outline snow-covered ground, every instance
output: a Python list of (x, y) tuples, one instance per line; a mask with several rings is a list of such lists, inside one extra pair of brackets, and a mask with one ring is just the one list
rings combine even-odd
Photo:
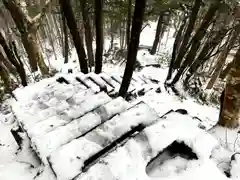
[[(153, 90), (131, 103), (136, 103), (139, 101), (143, 101), (151, 107), (161, 116), (170, 110), (185, 109), (188, 111), (188, 115), (175, 114), (169, 116), (164, 120), (153, 126), (146, 129), (143, 136), (147, 136), (149, 145), (145, 145), (144, 142), (139, 142), (138, 137), (131, 139), (125, 146), (118, 149), (117, 151), (106, 157), (106, 163), (109, 163), (109, 169), (103, 169), (99, 164), (92, 169), (82, 178), (86, 179), (98, 176), (99, 170), (103, 171), (100, 173), (106, 173), (110, 170), (116, 174), (112, 176), (106, 176), (105, 179), (113, 179), (117, 173), (125, 172), (129, 172), (127, 168), (132, 167), (132, 172), (128, 177), (128, 174), (118, 174), (118, 179), (172, 179), (170, 180), (203, 179), (228, 179), (224, 173), (231, 174), (230, 178), (235, 180), (240, 179), (240, 155), (235, 153), (240, 152), (240, 138), (237, 130), (229, 130), (219, 127), (215, 127), (208, 132), (197, 128), (198, 124), (191, 117), (195, 117), (201, 120), (201, 124), (208, 130), (214, 126), (218, 118), (218, 108), (209, 106), (197, 104), (197, 101), (185, 94), (186, 99), (182, 99), (166, 91), (163, 85), (167, 72), (167, 68), (161, 68), (145, 67), (139, 74), (158, 80), (162, 92), (158, 93)], [(27, 139), (23, 133), (24, 144), (23, 149), (19, 152), (18, 147), (10, 131), (16, 124), (11, 113), (5, 115), (2, 111), (0, 114), (0, 180), (14, 180), (18, 179), (23, 180), (55, 180), (49, 167), (41, 165), (37, 159), (35, 159), (34, 154), (29, 146)], [(177, 157), (167, 160), (160, 166), (158, 162), (154, 162), (152, 166), (146, 167), (148, 158), (139, 154), (141, 148), (155, 148), (155, 156), (158, 149), (165, 143), (172, 141), (177, 138), (183, 141), (199, 155), (198, 160), (189, 161), (182, 157)], [(70, 61), (68, 65), (62, 65), (63, 60), (62, 57), (60, 63), (52, 59), (52, 66), (57, 69), (66, 72), (70, 68), (77, 72), (79, 68), (77, 59), (76, 52), (73, 51)], [(155, 35), (156, 23), (152, 23), (146, 27), (141, 35), (140, 45), (147, 46), (151, 46)], [(149, 55), (146, 50), (140, 50), (138, 54), (138, 60), (142, 63), (150, 63), (158, 61), (158, 55), (154, 56)], [(158, 52), (171, 52), (171, 48), (173, 43), (173, 39), (167, 40), (165, 32), (164, 38)], [(117, 72), (123, 75), (124, 67), (115, 66), (111, 64), (105, 64), (103, 70), (108, 73)], [(32, 94), (34, 90), (30, 88), (28, 92), (26, 90), (25, 96)], [(15, 100), (8, 100), (5, 104), (13, 105)], [(129, 166), (125, 167), (120, 162), (127, 162)], [(106, 49), (110, 46), (107, 42), (105, 45)], [(141, 135), (139, 135), (139, 139), (141, 139)], [(170, 34), (174, 33), (171, 30)], [(118, 167), (125, 168), (124, 170)], [(165, 136), (158, 136), (161, 134)], [(137, 158), (144, 157), (141, 159)]]

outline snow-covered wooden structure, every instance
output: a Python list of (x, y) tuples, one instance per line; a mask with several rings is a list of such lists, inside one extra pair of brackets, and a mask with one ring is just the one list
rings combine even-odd
[[(121, 180), (132, 179), (147, 179), (146, 170), (148, 163), (160, 153), (165, 148), (175, 141), (185, 139), (190, 140), (184, 136), (186, 122), (182, 124), (182, 120), (160, 118), (155, 111), (143, 102), (132, 105), (121, 97), (115, 97), (114, 94), (118, 91), (121, 77), (109, 76), (105, 74), (98, 75), (94, 74), (83, 75), (69, 74), (47, 79), (21, 90), (16, 91), (16, 96), (19, 101), (13, 106), (13, 110), (21, 127), (25, 131), (29, 138), (33, 149), (44, 164), (50, 167), (57, 180), (70, 180), (99, 179), (110, 180), (117, 179)], [(207, 149), (199, 148), (206, 139), (210, 139), (207, 134), (200, 137), (200, 141), (189, 145), (201, 155), (210, 154), (211, 149)], [(194, 138), (200, 133), (204, 133), (196, 124), (192, 125), (187, 122), (192, 132), (192, 138)], [(147, 82), (142, 80), (142, 85), (137, 84), (140, 80), (132, 81), (129, 94), (139, 87), (143, 88)], [(176, 123), (179, 129), (177, 134), (174, 130)]]
[[(86, 74), (86, 75), (82, 73), (72, 74), (62, 75), (64, 74), (59, 74), (57, 80), (61, 82), (62, 83), (77, 85), (81, 84), (84, 88), (90, 89), (95, 93), (102, 91), (106, 93), (111, 97), (116, 97), (118, 94), (121, 85), (122, 79), (123, 77), (118, 74), (113, 74), (109, 75), (106, 73), (102, 73), (98, 75), (92, 72), (88, 74)], [(144, 94), (150, 90), (154, 87), (156, 87), (156, 83), (154, 83), (150, 80), (144, 76), (136, 74), (134, 74), (128, 90), (127, 97), (127, 99), (131, 100), (131, 96), (136, 96)]]

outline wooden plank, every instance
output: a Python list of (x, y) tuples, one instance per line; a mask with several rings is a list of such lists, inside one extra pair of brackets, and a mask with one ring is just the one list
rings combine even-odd
[[(43, 121), (39, 122), (34, 125), (34, 127), (29, 130), (29, 135), (32, 137), (37, 137), (42, 136), (51, 131), (56, 131), (56, 134), (67, 131), (73, 131), (75, 138), (76, 138), (82, 134), (93, 128), (97, 125), (102, 123), (106, 121), (110, 118), (119, 113), (120, 113), (125, 110), (129, 107), (129, 104), (122, 98), (120, 97), (111, 101), (106, 104), (100, 106), (93, 110), (93, 111), (86, 114), (84, 116), (74, 120), (72, 122), (64, 120), (57, 116), (54, 116)], [(88, 130), (84, 129), (85, 125), (80, 125), (85, 122), (84, 121), (88, 122), (90, 126)], [(91, 119), (96, 117), (96, 120)], [(77, 127), (76, 134), (74, 129), (76, 129)], [(91, 123), (96, 122), (95, 125)], [(62, 143), (63, 144), (67, 142)], [(62, 127), (60, 128), (57, 127)]]
[(88, 74), (89, 78), (93, 81), (99, 86), (101, 90), (108, 92), (108, 93), (114, 90), (114, 88), (112, 87), (100, 77), (101, 76), (96, 74), (92, 72)]
[[(37, 136), (31, 136), (32, 142), (36, 148), (36, 150), (39, 154), (39, 157), (43, 160), (41, 161), (46, 162), (46, 157), (54, 150), (59, 147), (63, 144), (66, 143), (72, 139), (76, 138), (76, 136), (81, 135), (78, 133), (84, 133), (88, 128), (92, 129), (92, 124), (97, 123), (99, 120), (101, 123), (101, 115), (96, 112), (95, 111), (86, 115), (84, 117), (83, 115), (95, 109), (100, 106), (109, 102), (112, 99), (103, 92), (101, 92), (89, 98), (78, 105), (78, 108), (75, 113), (80, 117), (79, 118), (79, 119), (72, 121), (72, 119), (65, 120), (66, 122), (62, 121), (58, 121), (60, 122), (52, 127), (48, 127), (43, 125), (39, 128), (43, 127), (43, 129), (38, 129), (38, 127), (35, 127), (35, 130), (39, 130)], [(45, 130), (50, 132), (46, 133), (45, 135)], [(56, 123), (56, 120), (53, 120), (54, 123)], [(54, 131), (50, 131), (55, 128), (56, 128)], [(82, 115), (83, 117), (81, 118), (80, 118)], [(33, 130), (32, 133), (34, 135)], [(48, 122), (45, 123), (49, 124)], [(65, 125), (67, 126), (62, 126)]]
[[(92, 156), (105, 148), (115, 141), (123, 135), (134, 128), (142, 124), (147, 125), (152, 123), (158, 119), (157, 114), (148, 106), (142, 102), (124, 112), (118, 116), (113, 117), (112, 119), (99, 126), (95, 129), (88, 133), (84, 136), (65, 145), (60, 148), (52, 153), (49, 157), (49, 161), (52, 167), (58, 178), (63, 179), (71, 179), (78, 175), (81, 171), (84, 165), (84, 162)], [(92, 147), (91, 150), (87, 148), (86, 149), (82, 148), (81, 150), (77, 149), (79, 147), (83, 145), (87, 147)], [(61, 165), (63, 165), (64, 163), (64, 170)]]
[(95, 93), (100, 92), (100, 87), (95, 83), (91, 80), (89, 78), (87, 75), (78, 75), (77, 77), (76, 75), (76, 80), (83, 84), (88, 88), (92, 89)]

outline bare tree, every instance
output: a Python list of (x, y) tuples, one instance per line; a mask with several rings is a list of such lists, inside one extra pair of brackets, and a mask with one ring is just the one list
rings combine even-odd
[(15, 0), (3, 0), (5, 6), (11, 14), (12, 17), (21, 35), (22, 42), (26, 51), (28, 55), (30, 65), (33, 72), (38, 70), (38, 66), (39, 67), (42, 74), (44, 75), (48, 75), (49, 71), (49, 70), (44, 61), (39, 44), (37, 40), (37, 31), (44, 16), (51, 2), (51, 0), (47, 0), (44, 6), (41, 10), (41, 12), (36, 15), (36, 16), (32, 18), (29, 16), (27, 11), (22, 11), (24, 10), (20, 7), (23, 6)]
[(87, 50), (89, 65), (90, 69), (93, 65), (94, 67), (94, 59), (92, 43), (93, 43), (92, 29), (88, 13), (89, 13), (88, 10), (89, 9), (86, 0), (81, 0), (80, 3), (81, 8), (82, 12), (83, 21), (84, 27), (85, 38)]
[(146, 0), (137, 0), (135, 3), (135, 9), (132, 23), (131, 38), (129, 46), (128, 51), (127, 61), (125, 70), (122, 83), (119, 92), (119, 96), (125, 97), (129, 86), (130, 84), (136, 59), (138, 49), (140, 36), (142, 25), (144, 14), (145, 9), (146, 5)]
[(86, 54), (84, 48), (82, 39), (79, 32), (72, 8), (70, 2), (70, 0), (60, 0), (60, 4), (67, 22), (71, 35), (72, 35), (74, 44), (77, 51), (78, 56), (81, 70), (84, 74), (88, 73), (88, 67), (87, 63)]
[(103, 0), (95, 0), (95, 16), (96, 40), (96, 46), (95, 63), (95, 73), (101, 73), (102, 69), (103, 50), (103, 14), (102, 16), (103, 10)]
[(234, 58), (234, 62), (233, 66), (230, 71), (225, 88), (225, 92), (224, 93), (222, 109), (220, 112), (220, 118), (218, 122), (219, 125), (224, 126), (230, 128), (235, 128), (239, 126), (240, 110), (240, 48), (239, 48)]
[[(21, 60), (16, 57), (13, 50), (10, 48), (9, 44), (6, 40), (2, 31), (0, 31), (0, 44), (2, 47), (4, 51), (7, 56), (8, 59), (13, 65), (16, 69), (21, 79), (21, 82), (23, 86), (27, 86), (27, 82), (26, 73), (24, 67), (24, 66)], [(3, 61), (5, 59), (4, 57)]]

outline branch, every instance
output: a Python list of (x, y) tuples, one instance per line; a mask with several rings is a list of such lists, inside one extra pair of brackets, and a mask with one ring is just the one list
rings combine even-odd
[(53, 0), (47, 0), (43, 8), (42, 8), (40, 13), (38, 14), (33, 18), (32, 17), (31, 23), (31, 25), (38, 26), (39, 26), (41, 21), (45, 15), (52, 1)]

